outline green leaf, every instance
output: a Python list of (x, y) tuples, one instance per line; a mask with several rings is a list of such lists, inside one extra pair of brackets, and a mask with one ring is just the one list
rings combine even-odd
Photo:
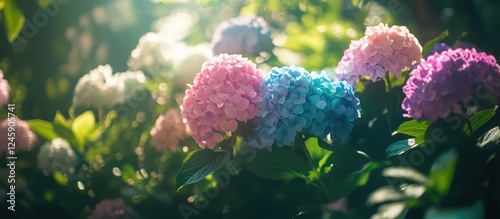
[[(470, 118), (470, 122), (472, 126), (473, 132), (475, 132), (480, 127), (490, 120), (495, 114), (496, 108), (492, 108), (477, 113)], [(468, 127), (466, 124), (463, 128), (464, 132), (468, 132)]]
[(393, 135), (398, 134), (405, 134), (410, 136), (415, 137), (415, 144), (419, 145), (423, 143), (425, 139), (425, 133), (430, 124), (430, 122), (422, 120), (412, 120), (403, 123), (398, 127), (397, 131), (393, 133)]
[(14, 42), (15, 40), (18, 36), (21, 31), (25, 21), (25, 17), (24, 16), (18, 7), (14, 4), (13, 0), (4, 0), (4, 7), (2, 11), (5, 25), (5, 28), (7, 33), (7, 37), (10, 43)]
[(59, 184), (65, 186), (67, 186), (68, 181), (67, 178), (60, 172), (58, 171), (53, 174), (53, 176), (54, 180)]
[(479, 138), (477, 142), (477, 146), (481, 148), (489, 148), (493, 147), (493, 149), (494, 149), (500, 145), (500, 126), (498, 126), (491, 129), (484, 134)]
[(390, 158), (391, 157), (400, 155), (413, 148), (419, 145), (415, 144), (415, 139), (413, 138), (411, 138), (409, 139), (398, 141), (388, 146), (385, 153), (386, 153), (386, 158)]
[[(456, 163), (458, 158), (458, 152), (454, 148), (444, 152), (437, 157), (431, 168), (431, 172), (430, 173), (429, 178), (431, 182), (428, 187), (428, 191), (431, 191), (431, 196), (439, 199), (444, 197), (448, 194), (453, 178), (455, 170)], [(433, 200), (436, 201), (436, 199)]]
[(449, 33), (448, 34), (448, 30), (444, 30), (439, 36), (435, 38), (430, 40), (426, 43), (425, 44), (422, 51), (422, 54), (425, 55), (429, 53), (431, 51), (435, 44), (447, 37)]
[(69, 126), (68, 123), (64, 117), (60, 112), (57, 112), (55, 117), (53, 121), (53, 125), (55, 133), (60, 137), (66, 139), (73, 147), (81, 145), (80, 144), (80, 143), (76, 137), (72, 130)]
[(284, 179), (292, 179), (298, 177), (306, 179), (308, 176), (310, 169), (308, 164), (291, 148), (275, 148), (271, 151), (250, 148), (247, 150), (255, 150), (255, 157), (249, 161), (244, 159), (240, 160), (249, 170), (255, 174), (267, 179), (273, 180)]
[(71, 126), (71, 129), (74, 134), (80, 143), (80, 146), (82, 146), (86, 140), (88, 135), (90, 135), (94, 128), (95, 124), (95, 119), (94, 115), (92, 111), (87, 111), (75, 118)]
[(177, 191), (185, 185), (194, 183), (198, 182), (202, 180), (207, 176), (217, 171), (223, 167), (229, 160), (230, 154), (220, 151), (215, 151), (208, 149), (202, 149), (193, 153), (184, 163), (180, 169), (177, 175), (176, 180), (176, 187)]
[(29, 120), (27, 121), (30, 127), (33, 131), (47, 140), (50, 141), (58, 137), (58, 136), (54, 130), (52, 123), (43, 120), (37, 119), (33, 120)]
[(327, 159), (333, 152), (329, 150), (327, 150), (323, 148), (318, 145), (318, 138), (310, 138), (304, 142), (310, 155), (316, 167), (322, 168), (325, 164)]

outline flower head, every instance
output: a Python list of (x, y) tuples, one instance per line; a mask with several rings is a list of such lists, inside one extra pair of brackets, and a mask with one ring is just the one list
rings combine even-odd
[(9, 97), (10, 87), (7, 80), (4, 79), (4, 76), (2, 71), (0, 69), (0, 106), (2, 106), (8, 102), (9, 101)]
[(402, 71), (409, 68), (414, 64), (420, 61), (422, 57), (421, 53), (422, 48), (415, 36), (404, 26), (393, 26), (389, 28), (386, 24), (380, 24), (377, 26), (367, 27), (364, 37), (356, 41), (352, 41), (348, 49), (344, 51), (344, 55), (336, 68), (336, 73), (339, 80), (345, 80), (354, 87), (358, 78), (363, 75), (368, 77), (373, 81), (385, 77), (387, 71), (393, 73), (397, 78), (401, 77)]
[(324, 137), (330, 134), (332, 139), (336, 141), (344, 141), (347, 137), (353, 128), (352, 121), (360, 116), (359, 111), (360, 111), (359, 100), (355, 96), (351, 86), (345, 82), (333, 81), (327, 77), (325, 73), (319, 74), (315, 72), (310, 73), (301, 67), (290, 66), (286, 66), (281, 68), (274, 67), (269, 73), (262, 84), (260, 91), (262, 97), (262, 101), (258, 102), (259, 112), (254, 120), (257, 126), (254, 137), (249, 143), (249, 147), (265, 148), (270, 150), (274, 143), (279, 147), (285, 146), (293, 146), (297, 133), (301, 132), (320, 137)]
[(141, 71), (126, 71), (128, 72), (118, 73), (114, 74), (113, 76), (115, 79), (116, 83), (123, 83), (124, 88), (123, 97), (126, 101), (137, 96), (137, 92), (143, 91), (144, 89), (144, 83), (146, 79), (145, 74)]
[(52, 173), (58, 171), (65, 173), (70, 173), (74, 171), (74, 167), (79, 164), (79, 159), (75, 153), (71, 148), (68, 142), (61, 138), (56, 138), (51, 141), (46, 143), (41, 147), (39, 152), (37, 156), (38, 164), (39, 169), (48, 172)]
[(208, 44), (200, 44), (196, 46), (190, 46), (182, 47), (182, 49), (179, 49), (178, 54), (173, 60), (173, 67), (174, 79), (175, 83), (183, 87), (192, 82), (196, 74), (200, 69), (203, 63), (212, 57), (212, 53)]
[[(10, 117), (16, 120), (11, 122), (7, 119), (0, 124), (0, 128), (2, 135), (0, 138), (0, 153), (8, 151), (8, 143), (14, 143), (16, 152), (26, 151), (30, 151), (33, 145), (36, 140), (36, 134), (31, 131), (28, 123), (16, 117)], [(8, 128), (10, 127), (14, 128), (13, 129), (15, 134), (15, 138), (10, 138), (14, 141), (10, 141), (7, 134), (9, 132)], [(12, 125), (9, 127), (9, 123)]]
[(172, 151), (175, 151), (178, 145), (180, 139), (184, 138), (186, 133), (185, 126), (180, 115), (176, 109), (168, 109), (164, 115), (159, 116), (154, 127), (150, 132), (157, 150), (160, 151), (167, 149), (167, 148)]
[(271, 32), (266, 23), (261, 17), (237, 17), (224, 22), (218, 27), (213, 36), (212, 43), (212, 49), (214, 54), (217, 55), (222, 53), (235, 54), (246, 54), (254, 56), (258, 55), (261, 52), (270, 52), (274, 46), (273, 45), (271, 37)]
[(474, 97), (475, 92), (488, 92), (490, 96), (498, 98), (500, 95), (500, 68), (494, 57), (482, 52), (478, 53), (475, 49), (460, 49), (448, 50), (439, 53), (435, 53), (422, 62), (413, 69), (412, 74), (403, 88), (406, 97), (402, 104), (402, 108), (408, 113), (403, 116), (419, 119), (425, 119), (433, 121), (438, 119), (447, 117), (450, 113), (461, 114), (460, 104), (466, 104), (470, 99)]
[(238, 126), (238, 121), (244, 122), (254, 117), (258, 110), (256, 103), (261, 97), (258, 90), (262, 81), (262, 71), (256, 68), (255, 64), (240, 55), (235, 55), (221, 54), (204, 63), (201, 70), (194, 79), (193, 85), (186, 91), (182, 106), (182, 114), (184, 121), (189, 127), (192, 132), (193, 138), (197, 141), (201, 148), (208, 148), (213, 149), (215, 145), (223, 140), (222, 132), (235, 132)]
[(117, 198), (112, 200), (110, 199), (103, 200), (96, 204), (95, 208), (91, 215), (86, 219), (138, 219), (140, 218), (136, 212), (131, 208), (126, 206), (122, 199)]
[(80, 78), (76, 85), (74, 94), (73, 103), (78, 106), (93, 107), (97, 108), (103, 106), (112, 106), (119, 103), (124, 102), (123, 91), (124, 93), (124, 85), (120, 81), (113, 77), (112, 72), (112, 68), (108, 65), (101, 65), (92, 70), (87, 74)]
[(172, 66), (172, 59), (176, 54), (169, 52), (175, 48), (176, 48), (177, 44), (174, 40), (156, 33), (152, 32), (148, 32), (140, 38), (137, 47), (132, 51), (128, 62), (128, 66), (133, 70), (141, 70), (152, 75), (165, 75), (171, 70)]

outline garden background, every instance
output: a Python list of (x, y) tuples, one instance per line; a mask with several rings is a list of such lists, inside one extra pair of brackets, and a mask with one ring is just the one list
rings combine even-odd
[[(372, 166), (375, 173), (365, 167), (360, 175), (352, 176), (359, 171), (365, 157), (352, 152), (335, 152), (339, 164), (349, 162), (344, 169), (337, 169), (336, 176), (330, 179), (337, 188), (332, 199), (318, 194), (317, 188), (300, 178), (280, 179), (265, 179), (244, 168), (231, 175), (226, 186), (221, 188), (211, 176), (195, 185), (187, 185), (177, 191), (176, 176), (186, 157), (200, 148), (193, 139), (184, 138), (174, 150), (156, 150), (150, 133), (158, 117), (171, 108), (179, 108), (187, 85), (201, 68), (200, 59), (186, 59), (192, 56), (203, 54), (209, 46), (216, 28), (225, 21), (240, 16), (260, 16), (268, 23), (275, 48), (249, 58), (267, 73), (273, 66), (293, 65), (301, 66), (310, 71), (332, 70), (340, 60), (351, 41), (363, 37), (366, 27), (384, 23), (408, 27), (426, 50), (425, 43), (438, 37), (440, 42), (452, 45), (463, 42), (499, 59), (500, 51), (500, 2), (492, 0), (411, 0), (364, 1), (336, 0), (283, 1), (275, 0), (158, 0), (148, 1), (118, 0), (90, 1), (66, 0), (38, 0), (28, 1), (0, 0), (1, 17), (0, 40), (0, 69), (10, 86), (10, 104), (15, 104), (14, 115), (36, 126), (37, 139), (29, 151), (18, 153), (16, 164), (16, 212), (9, 211), (6, 193), (9, 189), (6, 176), (0, 183), (1, 218), (88, 218), (101, 200), (119, 198), (142, 218), (312, 218), (331, 217), (331, 213), (325, 213), (327, 204), (349, 194), (349, 207), (364, 212), (344, 218), (364, 218), (379, 212), (378, 203), (371, 206), (365, 206), (367, 198), (380, 184), (373, 175), (381, 174), (379, 166)], [(98, 108), (74, 106), (75, 86), (80, 78), (100, 65), (110, 64), (114, 72), (125, 72), (135, 66), (132, 56), (141, 40), (148, 32), (171, 39), (170, 63), (161, 77), (154, 76), (154, 70), (144, 70), (147, 79), (142, 93), (116, 107)], [(374, 163), (384, 164), (387, 146), (409, 136), (392, 134), (408, 118), (404, 118), (400, 103), (404, 97), (401, 90), (405, 80), (392, 79), (394, 89), (386, 92), (384, 81), (380, 80), (355, 92), (361, 103), (363, 115), (355, 124), (349, 139), (356, 142), (356, 150), (365, 152)], [(76, 156), (75, 167), (70, 171), (49, 171), (40, 169), (37, 157), (42, 146), (56, 136), (64, 138), (64, 132), (76, 139), (70, 144), (74, 150), (86, 152)], [(438, 154), (435, 152), (414, 168), (426, 174)], [(416, 206), (405, 214), (410, 218), (421, 218), (428, 206)], [(3, 105), (0, 115), (1, 120), (8, 118), (8, 107)], [(490, 121), (499, 121), (499, 113), (493, 113)], [(500, 194), (497, 188), (492, 199), (498, 202)], [(486, 214), (493, 219), (500, 214), (491, 211)], [(208, 187), (213, 188), (208, 196), (202, 190)], [(8, 168), (2, 165), (0, 171), (8, 175)], [(1, 162), (7, 164), (7, 159), (2, 154)], [(76, 126), (79, 117), (84, 125)], [(339, 178), (353, 179), (348, 183)], [(348, 184), (365, 185), (358, 188)]]

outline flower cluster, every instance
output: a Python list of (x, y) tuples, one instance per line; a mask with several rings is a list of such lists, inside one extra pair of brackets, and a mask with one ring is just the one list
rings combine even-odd
[(176, 55), (173, 60), (173, 64), (172, 69), (174, 76), (173, 81), (178, 85), (184, 88), (187, 84), (192, 82), (196, 74), (200, 70), (200, 66), (207, 60), (212, 57), (212, 53), (208, 44), (201, 44), (194, 46), (184, 46), (179, 48)]
[[(36, 140), (36, 135), (32, 132), (28, 123), (16, 117), (15, 118), (15, 124), (14, 128), (15, 132), (15, 148), (17, 152), (26, 151), (30, 151), (33, 145)], [(0, 153), (8, 151), (8, 144), (9, 142), (7, 136), (9, 126), (8, 125), (9, 122), (6, 118), (0, 125), (0, 132), (3, 136), (0, 137)], [(15, 117), (10, 117), (13, 118)]]
[(95, 208), (91, 215), (89, 215), (87, 219), (138, 219), (140, 218), (136, 212), (132, 208), (128, 207), (124, 204), (123, 200), (119, 198), (112, 200), (109, 199), (103, 200), (96, 204)]
[(75, 88), (73, 101), (75, 105), (80, 106), (97, 108), (107, 106), (112, 106), (118, 104), (123, 103), (134, 95), (135, 93), (144, 89), (142, 84), (145, 82), (145, 76), (141, 71), (133, 72), (130, 71), (122, 73), (112, 74), (112, 68), (108, 65), (103, 66), (101, 65), (92, 70), (87, 74), (80, 78)]
[(38, 168), (44, 171), (52, 173), (58, 171), (65, 173), (69, 172), (70, 173), (74, 171), (74, 167), (79, 164), (79, 159), (75, 153), (71, 148), (68, 142), (61, 138), (56, 138), (51, 141), (46, 143), (41, 147), (39, 152), (37, 156), (38, 164)]
[(474, 49), (460, 49), (448, 50), (439, 53), (435, 53), (422, 62), (413, 69), (412, 74), (403, 88), (406, 97), (402, 104), (402, 108), (408, 113), (403, 116), (419, 119), (424, 119), (434, 121), (440, 118), (445, 118), (451, 113), (461, 114), (461, 109), (460, 104), (466, 104), (479, 89), (483, 89), (490, 93), (493, 97), (500, 97), (500, 67), (496, 62), (495, 58), (483, 52), (478, 52)]
[(216, 55), (224, 53), (233, 54), (245, 54), (255, 56), (262, 52), (270, 52), (274, 46), (273, 45), (271, 37), (271, 32), (266, 22), (261, 17), (237, 17), (224, 22), (218, 27), (213, 36), (212, 41), (212, 49), (214, 54)]
[(176, 42), (172, 39), (153, 32), (148, 32), (140, 38), (137, 47), (132, 51), (128, 62), (128, 66), (133, 70), (141, 70), (146, 72), (152, 75), (166, 75), (168, 71), (170, 71), (172, 67), (172, 60), (175, 54), (171, 52), (176, 46)]
[(182, 119), (176, 109), (168, 109), (164, 115), (159, 116), (154, 127), (150, 132), (157, 150), (160, 151), (167, 149), (172, 150), (170, 151), (175, 151), (178, 145), (180, 139), (184, 138), (186, 133), (185, 126), (182, 121)]
[(336, 77), (340, 80), (345, 80), (351, 85), (356, 86), (356, 81), (363, 75), (368, 77), (373, 81), (386, 76), (386, 71), (393, 73), (396, 77), (400, 78), (403, 70), (409, 68), (414, 64), (420, 61), (422, 57), (421, 53), (422, 48), (415, 36), (409, 32), (407, 28), (403, 26), (393, 26), (389, 28), (386, 24), (380, 24), (377, 26), (367, 27), (364, 37), (356, 41), (352, 41), (348, 49), (344, 51), (344, 55), (336, 68)]
[(301, 67), (290, 66), (286, 66), (281, 68), (274, 67), (267, 76), (260, 89), (262, 97), (262, 101), (258, 102), (259, 112), (254, 120), (257, 126), (254, 137), (249, 143), (249, 147), (264, 148), (270, 150), (274, 143), (279, 147), (285, 146), (293, 146), (297, 133), (301, 132), (319, 137), (324, 137), (330, 134), (333, 141), (344, 141), (350, 133), (353, 127), (352, 122), (360, 116), (360, 110), (359, 101), (355, 96), (351, 86), (345, 82), (333, 81), (324, 74), (319, 74), (315, 72), (310, 73)]
[(9, 97), (10, 87), (7, 81), (8, 80), (3, 79), (4, 77), (3, 73), (0, 69), (0, 106), (2, 106), (9, 102)]
[(182, 105), (182, 114), (184, 121), (188, 126), (192, 132), (193, 138), (197, 141), (201, 148), (208, 148), (213, 149), (215, 145), (223, 140), (222, 132), (235, 132), (238, 126), (238, 121), (244, 122), (254, 117), (258, 110), (256, 103), (261, 97), (258, 90), (262, 81), (262, 71), (256, 68), (255, 64), (240, 55), (235, 55), (221, 54), (204, 63), (201, 70), (194, 79), (194, 84), (187, 89), (185, 95)]

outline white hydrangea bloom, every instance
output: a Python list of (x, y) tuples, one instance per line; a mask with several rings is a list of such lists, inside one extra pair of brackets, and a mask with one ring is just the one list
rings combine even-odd
[(172, 56), (176, 54), (171, 53), (177, 42), (172, 39), (158, 34), (153, 32), (148, 32), (140, 38), (137, 46), (131, 53), (130, 58), (128, 62), (128, 66), (133, 70), (142, 70), (152, 75), (161, 75), (166, 76), (171, 69), (172, 65)]
[(67, 141), (61, 138), (57, 138), (52, 140), (52, 142), (48, 142), (43, 145), (42, 146), (37, 156), (38, 164), (38, 168), (46, 172), (53, 173), (59, 171), (65, 173), (70, 173), (74, 172), (74, 167), (79, 164), (80, 160), (72, 149)]
[(209, 44), (200, 44), (196, 46), (181, 46), (176, 50), (177, 54), (173, 61), (173, 65), (174, 79), (177, 84), (181, 86), (186, 86), (186, 84), (192, 84), (193, 80), (197, 73), (201, 70), (203, 63), (212, 57), (212, 53), (211, 48)]
[(114, 75), (114, 76), (116, 80), (122, 82), (124, 86), (124, 93), (123, 97), (127, 100), (131, 99), (132, 98), (136, 95), (136, 92), (143, 91), (144, 89), (144, 82), (146, 81), (146, 77), (142, 71), (126, 71), (128, 72), (118, 73)]
[(76, 85), (74, 94), (73, 103), (78, 106), (93, 107), (112, 106), (120, 102), (123, 102), (123, 92), (123, 86), (118, 82), (116, 82), (112, 74), (112, 68), (108, 65), (101, 65), (92, 70), (87, 74), (80, 78)]

